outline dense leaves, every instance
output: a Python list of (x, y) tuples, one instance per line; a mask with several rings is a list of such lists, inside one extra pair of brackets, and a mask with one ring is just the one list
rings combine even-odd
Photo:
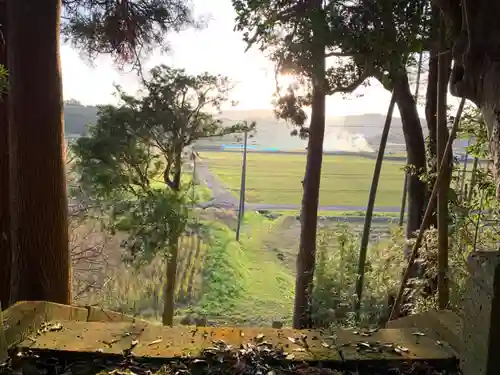
[(172, 31), (177, 32), (188, 26), (196, 26), (188, 0), (63, 0), (64, 10), (62, 28), (63, 35), (79, 49), (85, 53), (92, 59), (103, 53), (109, 54), (119, 63), (133, 63), (140, 66), (140, 57), (154, 48), (159, 47), (166, 48), (164, 37), (167, 33)]
[(327, 65), (325, 91), (326, 95), (351, 93), (371, 76), (377, 78), (387, 89), (392, 90), (392, 76), (409, 62), (413, 54), (427, 48), (430, 30), (430, 6), (427, 0), (414, 1), (392, 0), (377, 1), (373, 0), (342, 1), (332, 0), (323, 3), (323, 10), (314, 10), (304, 1), (260, 0), (232, 0), (237, 14), (236, 29), (243, 32), (248, 48), (255, 46), (267, 52), (276, 65), (276, 74), (290, 74), (297, 78), (298, 85), (278, 89), (276, 104), (276, 117), (288, 120), (299, 127), (293, 134), (307, 136), (306, 116), (303, 107), (311, 106), (311, 82), (313, 78), (315, 61), (312, 54), (312, 30), (319, 26), (323, 32)]
[(129, 237), (123, 244), (130, 251), (128, 259), (148, 260), (157, 252), (167, 250), (177, 239), (184, 229), (187, 217), (182, 196), (173, 195), (164, 185), (154, 183), (164, 164), (159, 153), (152, 147), (141, 141), (134, 133), (137, 119), (129, 109), (107, 106), (100, 108), (97, 124), (91, 128), (88, 136), (79, 138), (71, 148), (75, 155), (75, 166), (80, 176), (79, 185), (86, 195), (92, 197), (97, 206), (103, 211), (109, 229), (113, 232), (117, 230), (128, 233)]
[(127, 112), (130, 121), (123, 119), (130, 127), (133, 134), (150, 147), (154, 147), (159, 151), (166, 162), (164, 168), (163, 179), (166, 184), (175, 190), (179, 188), (182, 151), (198, 139), (219, 136), (247, 131), (251, 132), (256, 128), (254, 123), (241, 122), (226, 126), (215, 114), (221, 110), (221, 106), (229, 102), (229, 94), (232, 87), (227, 77), (205, 73), (198, 75), (189, 75), (182, 69), (176, 69), (161, 65), (151, 70), (151, 78), (144, 82), (144, 96), (138, 99), (128, 95), (119, 89), (120, 96), (123, 102), (122, 110)]
[(135, 259), (138, 255), (148, 258), (153, 254), (174, 245), (185, 227), (187, 218), (181, 175), (185, 148), (198, 139), (254, 130), (256, 124), (238, 123), (226, 126), (216, 117), (216, 113), (227, 100), (231, 86), (228, 78), (208, 74), (190, 75), (181, 69), (175, 69), (162, 65), (153, 69), (149, 80), (144, 81), (143, 94), (140, 98), (133, 97), (118, 89), (121, 102), (119, 106), (103, 106), (99, 108), (97, 124), (89, 128), (89, 135), (78, 139), (72, 147), (82, 189), (110, 213), (112, 230), (126, 231), (130, 239), (124, 243)]

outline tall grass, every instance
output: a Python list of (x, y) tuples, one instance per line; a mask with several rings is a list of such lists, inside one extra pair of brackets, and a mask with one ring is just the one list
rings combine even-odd
[[(317, 326), (342, 325), (349, 325), (354, 323), (354, 315), (352, 307), (355, 301), (355, 287), (359, 253), (360, 237), (348, 224), (340, 224), (337, 229), (323, 228), (319, 233), (317, 241), (317, 261), (315, 273), (315, 285), (313, 293), (313, 320)], [(399, 283), (402, 268), (404, 239), (401, 229), (396, 227), (392, 229), (389, 238), (376, 238), (369, 247), (361, 312), (361, 325), (377, 324), (387, 312), (387, 302), (389, 294)]]

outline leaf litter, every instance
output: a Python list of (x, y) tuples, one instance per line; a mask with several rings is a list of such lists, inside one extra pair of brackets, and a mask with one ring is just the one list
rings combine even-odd
[[(112, 357), (97, 353), (83, 358), (81, 353), (72, 354), (55, 352), (11, 351), (9, 360), (0, 366), (0, 375), (32, 375), (47, 374), (70, 375), (214, 375), (339, 375), (387, 374), (402, 375), (406, 374), (431, 375), (458, 375), (459, 371), (441, 371), (421, 363), (390, 365), (390, 368), (364, 371), (345, 372), (322, 367), (317, 367), (301, 362), (292, 362), (297, 359), (294, 353), (308, 350), (302, 345), (298, 346), (287, 353), (283, 348), (274, 346), (266, 341), (264, 335), (258, 335), (253, 340), (236, 347), (219, 340), (212, 342), (211, 346), (206, 348), (197, 357), (187, 356), (171, 361), (148, 359), (134, 356), (132, 350), (139, 342), (132, 342), (130, 348), (125, 350), (122, 356)], [(380, 350), (390, 350), (394, 352), (406, 353), (408, 349), (397, 345), (356, 342), (358, 350), (378, 352)], [(297, 344), (303, 344), (305, 337), (299, 339), (289, 340)]]

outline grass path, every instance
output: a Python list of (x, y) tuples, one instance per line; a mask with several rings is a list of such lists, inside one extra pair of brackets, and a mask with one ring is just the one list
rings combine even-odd
[(289, 321), (292, 313), (294, 278), (291, 271), (278, 260), (275, 253), (265, 249), (262, 242), (263, 235), (267, 234), (272, 227), (272, 222), (255, 214), (248, 214), (245, 221), (244, 232), (239, 243), (234, 240), (235, 233), (222, 224), (216, 224), (211, 229), (212, 244), (207, 251), (204, 274), (204, 287), (202, 299), (198, 305), (198, 309), (212, 318), (233, 324), (256, 325), (270, 325), (273, 319)]
[(239, 309), (265, 324), (270, 324), (274, 318), (290, 322), (293, 308), (294, 288), (295, 279), (291, 271), (277, 257), (276, 253), (265, 248), (263, 241), (267, 235), (271, 235), (274, 223), (256, 214), (250, 214), (246, 216), (245, 231), (241, 239), (244, 255), (246, 259), (247, 285), (245, 298), (238, 302)]

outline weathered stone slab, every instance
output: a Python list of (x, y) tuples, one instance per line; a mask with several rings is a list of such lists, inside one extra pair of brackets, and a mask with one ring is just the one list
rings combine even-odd
[(276, 348), (280, 348), (287, 353), (290, 360), (318, 361), (327, 361), (340, 362), (341, 358), (333, 343), (331, 335), (312, 330), (303, 330), (244, 327), (203, 327), (163, 328), (148, 327), (141, 337), (141, 344), (134, 350), (135, 354), (143, 356), (152, 356), (166, 358), (174, 358), (184, 355), (199, 356), (202, 350), (212, 347), (221, 341), (236, 348), (246, 344), (255, 345), (262, 345), (269, 344)]
[(368, 331), (340, 330), (336, 332), (336, 344), (345, 362), (408, 361), (423, 360), (428, 361), (437, 360), (450, 361), (455, 359), (455, 355), (451, 350), (444, 346), (429, 335), (429, 330), (403, 329), (382, 329), (378, 331)]
[(135, 317), (105, 309), (99, 307), (87, 306), (88, 314), (87, 321), (92, 322), (134, 322), (140, 319), (135, 319)]
[[(3, 321), (1, 326), (2, 330), (2, 339), (5, 343), (7, 348), (22, 341), (28, 336), (33, 335), (36, 331), (40, 329), (43, 323), (50, 320), (61, 320), (86, 321), (88, 312), (86, 308), (82, 308), (42, 301), (21, 301), (13, 305), (3, 312)], [(0, 360), (7, 355), (4, 347), (2, 352), (0, 352)]]
[(62, 322), (62, 330), (45, 332), (34, 340), (26, 340), (21, 343), (21, 347), (37, 350), (55, 350), (86, 353), (99, 352), (110, 354), (122, 354), (124, 350), (132, 348), (133, 353), (138, 356), (167, 359), (171, 359), (186, 356), (199, 356), (204, 349), (211, 348), (221, 340), (228, 345), (238, 347), (242, 344), (262, 345), (268, 343), (276, 347), (280, 347), (289, 354), (289, 360), (330, 361), (341, 362), (341, 358), (333, 343), (331, 336), (315, 331), (300, 331), (289, 329), (280, 330), (269, 328), (250, 328), (192, 327), (187, 326), (177, 327), (166, 327), (150, 325), (142, 323)]
[(50, 322), (49, 324), (54, 325), (60, 324), (61, 329), (57, 330), (50, 330), (36, 337), (29, 338), (23, 341), (19, 346), (25, 348), (47, 350), (56, 350), (74, 352), (101, 352), (111, 354), (123, 354), (123, 351), (132, 347), (134, 341), (138, 340), (142, 333), (146, 329), (146, 324), (142, 323), (118, 322), (113, 323), (95, 322), (76, 322), (64, 321), (62, 322)]
[(465, 297), (463, 303), (464, 318), (463, 337), (463, 351), (461, 355), (461, 367), (464, 375), (495, 375), (499, 373), (500, 365), (500, 357), (498, 350), (500, 343), (500, 290), (500, 252), (475, 252), (470, 255), (468, 261), (470, 276), (466, 282)]
[(449, 345), (452, 349), (452, 350), (458, 354), (462, 352), (463, 342), (462, 338), (463, 330), (463, 320), (455, 313), (449, 310), (433, 310), (408, 316), (387, 322), (387, 328), (403, 328), (428, 329), (429, 336)]
[(21, 301), (8, 308), (3, 314), (6, 340), (9, 346), (20, 341), (23, 336), (37, 331), (44, 322), (52, 320), (61, 320), (86, 321), (87, 317), (87, 310), (82, 308), (42, 301), (26, 302), (28, 301)]

